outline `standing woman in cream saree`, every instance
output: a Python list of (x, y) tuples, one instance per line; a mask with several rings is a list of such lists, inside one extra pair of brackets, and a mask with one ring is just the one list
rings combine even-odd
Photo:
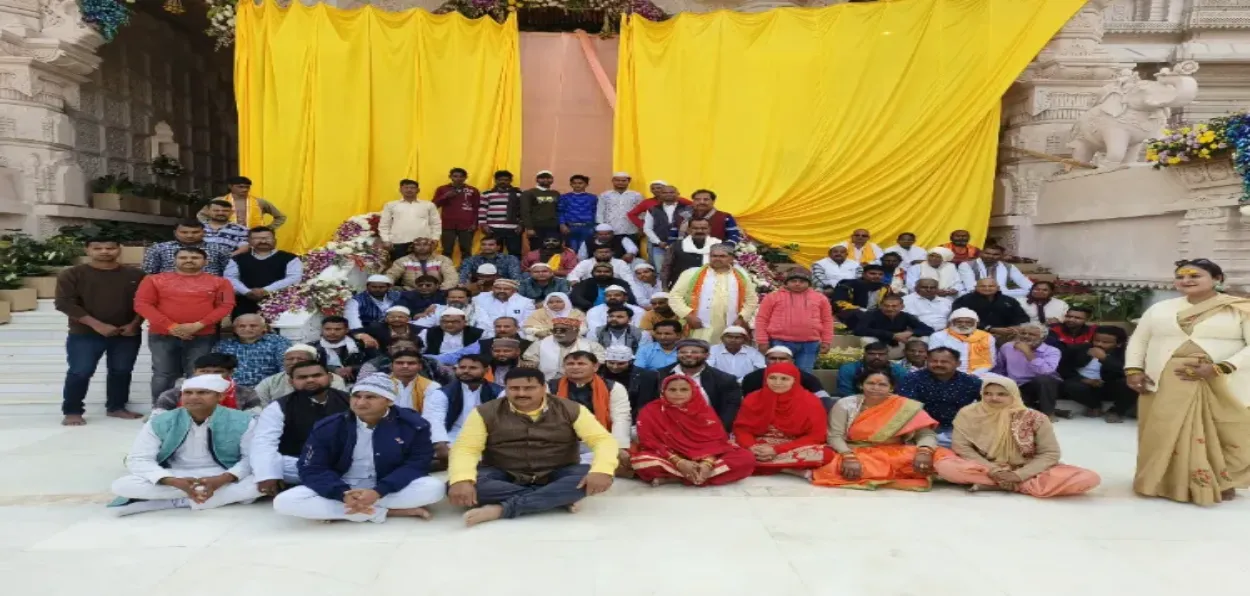
[(1136, 493), (1209, 506), (1235, 497), (1234, 489), (1250, 487), (1250, 300), (1221, 293), (1224, 275), (1219, 265), (1206, 259), (1178, 262), (1174, 284), (1182, 297), (1159, 302), (1146, 311), (1128, 344), (1125, 369), (1128, 385), (1140, 394), (1138, 410), (1139, 447), (1134, 487)]

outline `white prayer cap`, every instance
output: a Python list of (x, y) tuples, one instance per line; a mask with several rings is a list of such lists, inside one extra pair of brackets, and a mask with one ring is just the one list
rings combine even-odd
[(979, 315), (974, 310), (967, 308), (960, 308), (953, 311), (949, 316), (948, 321), (952, 321), (956, 319), (967, 318), (975, 320), (979, 322)]
[(400, 312), (406, 315), (411, 315), (411, 311), (407, 307), (401, 306), (393, 306), (384, 311), (387, 313), (396, 312)]
[(388, 375), (377, 373), (371, 374), (357, 381), (352, 387), (352, 394), (364, 392), (375, 394), (394, 402), (398, 399), (395, 390), (395, 384)]
[(787, 347), (783, 346), (776, 346), (769, 349), (766, 353), (766, 355), (771, 354), (783, 354), (787, 356), (793, 357), (793, 351)]
[(496, 266), (490, 263), (485, 263), (476, 268), (476, 273), (482, 275), (496, 275), (498, 272)]
[(310, 345), (304, 344), (295, 344), (285, 350), (284, 354), (288, 354), (296, 352), (303, 352), (311, 354), (315, 356), (317, 352), (316, 348)]
[(219, 393), (226, 392), (232, 383), (220, 375), (214, 374), (206, 374), (189, 378), (184, 380), (181, 387), (183, 391), (194, 390), (206, 390)]
[(730, 326), (724, 329), (723, 334), (737, 334), (746, 336), (748, 333), (746, 329), (740, 326), (733, 325), (735, 326)]
[(661, 185), (662, 186), (668, 186), (668, 183), (666, 181), (657, 179), (652, 181), (649, 186)]
[(615, 345), (605, 349), (605, 360), (615, 362), (626, 362), (634, 359), (633, 351), (627, 346), (623, 345)]
[(606, 287), (604, 291), (606, 292), (617, 291), (624, 293), (628, 293), (626, 289), (619, 285), (614, 284)]
[(948, 262), (952, 261), (954, 257), (954, 253), (950, 249), (943, 247), (939, 246), (929, 250), (927, 254), (938, 254), (943, 258), (944, 262)]
[(367, 279), (367, 283), (378, 283), (393, 284), (393, 282), (388, 276), (380, 274), (372, 274)]
[(630, 174), (626, 172), (622, 171), (618, 171), (613, 174), (614, 178), (618, 177), (625, 178), (631, 178)]
[(553, 173), (549, 170), (540, 170), (536, 175), (536, 177), (540, 177), (545, 175), (554, 177)]
[(532, 271), (536, 269), (544, 268), (549, 270), (551, 269), (550, 265), (545, 262), (541, 261), (537, 261), (530, 265), (529, 269)]
[(650, 269), (654, 271), (655, 267), (648, 262), (640, 259), (635, 262), (633, 266), (633, 270), (637, 271), (645, 269)]
[(595, 230), (596, 232), (609, 231), (609, 232), (614, 231), (611, 225), (604, 223), (596, 225)]
[(453, 307), (449, 307), (444, 309), (440, 315), (440, 318), (444, 316), (455, 316), (468, 317), (465, 311), (461, 309)]
[(651, 300), (660, 299), (660, 298), (664, 299), (668, 299), (669, 297), (668, 293), (664, 292), (656, 292), (651, 295)]

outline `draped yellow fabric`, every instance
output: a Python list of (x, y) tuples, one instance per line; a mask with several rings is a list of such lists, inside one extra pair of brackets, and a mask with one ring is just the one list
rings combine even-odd
[(380, 209), (385, 202), (398, 198), (398, 182), (405, 177), (420, 181), (422, 199), (430, 200), (436, 187), (448, 182), (448, 169), (458, 166), (469, 170), (471, 184), (489, 188), (495, 169), (520, 170), (521, 116), (518, 33), (514, 17), (502, 25), (488, 18), (470, 20), (456, 13), (436, 15), (420, 10), (391, 13), (367, 7), (350, 11), (292, 1), (288, 9), (268, 0), (261, 5), (240, 1), (236, 18), (235, 88), (240, 128), (239, 171), (254, 180), (253, 193), (274, 202), (290, 219), (278, 235), (283, 249), (303, 252), (330, 239), (335, 229), (351, 216)]
[(753, 237), (772, 243), (799, 242), (802, 262), (823, 258), (830, 245), (847, 239), (855, 228), (868, 226), (881, 246), (892, 245), (898, 232), (916, 232), (921, 247), (946, 242), (950, 230), (966, 227), (980, 243), (990, 212), (1001, 98), (1014, 79), (1085, 0), (901, 0), (889, 2), (843, 4), (823, 9), (780, 9), (754, 14), (723, 11), (707, 14), (684, 13), (659, 24), (633, 16), (621, 27), (613, 167), (633, 173), (636, 183), (663, 178), (688, 197), (699, 187), (718, 192), (717, 208), (730, 212)]

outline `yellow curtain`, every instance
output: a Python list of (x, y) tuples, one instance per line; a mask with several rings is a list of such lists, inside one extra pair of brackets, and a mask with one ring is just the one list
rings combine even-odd
[(882, 247), (892, 245), (898, 232), (915, 232), (922, 247), (945, 242), (951, 230), (966, 227), (980, 243), (991, 207), (1001, 95), (1049, 39), (1084, 4), (1084, 0), (903, 0), (888, 2), (843, 4), (823, 9), (780, 9), (754, 14), (720, 11), (708, 14), (685, 13), (660, 24), (633, 16), (621, 28), (614, 155), (614, 168), (634, 173), (634, 181), (667, 180), (687, 196), (700, 187), (717, 191), (717, 208), (732, 213), (752, 236), (770, 243), (800, 243), (802, 262), (823, 258), (832, 244), (848, 239), (854, 228), (867, 227)]
[(438, 186), (447, 183), (449, 168), (461, 166), (470, 172), (470, 184), (489, 188), (494, 170), (504, 168), (519, 172), (521, 133), (518, 31), (514, 17), (502, 25), (488, 18), (470, 20), (457, 13), (438, 15), (419, 10), (391, 13), (367, 7), (350, 11), (292, 1), (288, 9), (268, 0), (259, 6), (250, 1), (238, 3), (236, 21), (235, 89), (239, 114), (240, 174), (253, 178), (253, 193), (269, 200), (291, 218), (278, 234), (280, 247), (300, 253), (324, 243), (348, 217), (377, 209), (398, 197), (398, 181), (408, 177), (420, 181), (422, 198), (429, 200)]

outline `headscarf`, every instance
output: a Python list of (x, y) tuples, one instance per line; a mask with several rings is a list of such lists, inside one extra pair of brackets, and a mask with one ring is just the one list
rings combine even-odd
[[(698, 460), (727, 453), (734, 448), (716, 412), (708, 402), (700, 386), (692, 377), (682, 374), (672, 374), (661, 382), (661, 397), (648, 403), (639, 413), (637, 430), (640, 445), (662, 452), (668, 450), (688, 459)], [(670, 384), (678, 380), (686, 381), (691, 389), (691, 399), (681, 406), (672, 405), (663, 395)]]
[[(813, 407), (821, 412), (817, 417), (823, 416), (823, 406), (818, 398), (802, 387), (800, 370), (791, 362), (780, 362), (768, 366), (763, 373), (765, 381), (761, 389), (752, 393), (745, 398), (734, 422), (733, 427), (737, 433), (739, 429), (757, 436), (765, 434), (771, 426), (787, 436), (800, 436), (810, 432), (809, 421), (813, 419)], [(767, 383), (767, 377), (773, 374), (784, 374), (793, 378), (794, 382), (790, 390), (782, 394), (774, 392)]]
[(1031, 411), (1024, 405), (1017, 383), (1008, 377), (995, 374), (983, 374), (982, 379), (982, 394), (989, 386), (998, 385), (1007, 390), (1012, 396), (1011, 404), (995, 405), (982, 400), (961, 409), (956, 418), (954, 425), (957, 431), (966, 435), (975, 447), (995, 463), (1005, 465), (1022, 463), (1025, 458), (1012, 429), (1013, 422), (1020, 413)]
[[(570, 297), (565, 292), (553, 292), (544, 299), (543, 306), (544, 309), (552, 320), (562, 317), (569, 317), (572, 311), (572, 305)], [(548, 307), (549, 300), (553, 297), (559, 297), (564, 301), (565, 307), (559, 311), (555, 311)]]

